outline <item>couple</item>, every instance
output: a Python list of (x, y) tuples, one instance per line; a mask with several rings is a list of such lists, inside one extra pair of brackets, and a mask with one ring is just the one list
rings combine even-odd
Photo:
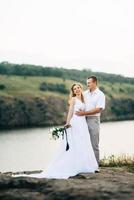
[[(84, 93), (81, 83), (76, 83), (72, 85), (70, 94), (69, 105), (69, 109), (66, 122), (66, 125), (72, 125), (67, 130), (68, 139), (69, 145), (69, 149), (67, 152), (65, 149), (65, 139), (61, 139), (60, 143), (59, 148), (55, 156), (49, 164), (46, 170), (38, 174), (22, 175), (25, 176), (40, 178), (50, 178), (63, 179), (67, 179), (80, 173), (99, 172), (99, 135), (100, 115), (101, 111), (105, 109), (105, 96), (103, 92), (97, 87), (97, 77), (91, 75), (87, 80), (87, 85), (88, 89)], [(17, 176), (19, 175), (14, 175)]]

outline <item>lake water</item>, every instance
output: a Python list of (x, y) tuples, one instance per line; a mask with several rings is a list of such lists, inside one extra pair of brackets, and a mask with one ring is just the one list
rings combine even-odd
[[(0, 172), (14, 171), (33, 170), (37, 170), (44, 169), (48, 164), (53, 157), (57, 150), (59, 146), (59, 140), (50, 140), (49, 135), (49, 128), (28, 128), (30, 129), (8, 130), (4, 130), (0, 131)], [(102, 159), (105, 155), (107, 156), (112, 154), (117, 155), (123, 154), (134, 155), (134, 121), (122, 121), (118, 122), (111, 122), (101, 123), (100, 138), (100, 155)]]

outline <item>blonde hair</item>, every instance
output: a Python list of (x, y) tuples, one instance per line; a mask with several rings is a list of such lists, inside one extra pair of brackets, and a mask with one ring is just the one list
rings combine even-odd
[[(73, 83), (71, 87), (69, 97), (68, 104), (70, 104), (70, 102), (71, 98), (76, 96), (76, 94), (74, 94), (73, 88), (75, 87), (73, 86), (79, 85), (82, 90), (83, 90), (83, 85), (81, 83), (77, 82), (75, 83)], [(84, 101), (84, 97), (82, 92), (81, 94), (81, 99), (83, 103)]]

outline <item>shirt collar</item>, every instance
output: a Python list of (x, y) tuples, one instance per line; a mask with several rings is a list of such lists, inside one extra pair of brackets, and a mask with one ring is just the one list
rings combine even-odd
[(95, 93), (96, 94), (98, 92), (99, 88), (98, 87), (92, 92), (90, 92), (90, 90), (87, 91), (91, 94)]

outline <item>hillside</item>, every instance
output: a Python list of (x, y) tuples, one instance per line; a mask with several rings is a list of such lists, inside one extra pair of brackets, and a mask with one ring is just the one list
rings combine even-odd
[[(96, 72), (96, 73), (87, 70), (85, 74), (85, 70), (82, 71), (78, 70), (69, 70), (61, 68), (55, 68), (43, 67), (31, 66), (21, 66), (13, 64), (5, 63), (0, 63), (0, 128), (35, 126), (50, 126), (53, 124), (59, 125), (65, 123), (66, 113), (68, 108), (67, 101), (70, 87), (76, 80), (82, 83), (86, 90), (86, 78), (92, 74), (97, 74), (99, 81), (99, 86), (102, 91), (106, 94), (106, 108), (102, 115), (101, 121), (119, 120), (134, 119), (134, 115), (133, 111), (134, 105), (134, 89), (133, 85), (134, 81), (134, 78), (126, 78), (122, 76)], [(44, 72), (44, 68), (45, 70), (45, 75)]]

